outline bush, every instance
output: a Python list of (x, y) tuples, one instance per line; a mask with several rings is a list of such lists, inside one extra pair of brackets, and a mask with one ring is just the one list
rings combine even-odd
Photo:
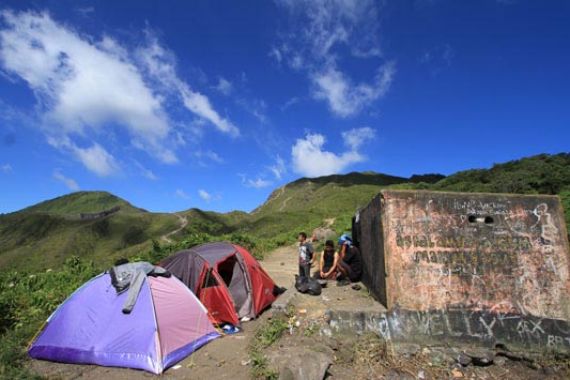
[(147, 240), (148, 238), (144, 229), (139, 226), (134, 225), (129, 227), (122, 237), (122, 241), (123, 247), (127, 247), (135, 245), (143, 242)]
[(269, 367), (267, 358), (262, 351), (280, 339), (283, 333), (288, 327), (287, 321), (282, 317), (278, 317), (266, 321), (258, 327), (248, 349), (250, 359), (252, 363), (252, 377), (255, 379), (277, 379), (278, 373)]
[(0, 378), (33, 378), (33, 375), (27, 372), (23, 365), (26, 358), (26, 347), (41, 327), (47, 318), (72, 292), (99, 272), (92, 263), (80, 260), (76, 255), (66, 260), (62, 268), (58, 270), (48, 270), (38, 273), (19, 272), (15, 271), (0, 273), (0, 311), (2, 315), (0, 331)]

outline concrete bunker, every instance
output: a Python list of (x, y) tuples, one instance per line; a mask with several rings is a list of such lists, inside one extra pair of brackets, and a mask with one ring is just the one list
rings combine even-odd
[(513, 351), (554, 352), (570, 353), (570, 257), (567, 233), (560, 201), (557, 196), (460, 193), (385, 190), (376, 196), (353, 220), (353, 236), (362, 253), (364, 270), (363, 281), (375, 298), (387, 307), (387, 311), (361, 322), (393, 342), (428, 344), (455, 343), (491, 347), (503, 346)]

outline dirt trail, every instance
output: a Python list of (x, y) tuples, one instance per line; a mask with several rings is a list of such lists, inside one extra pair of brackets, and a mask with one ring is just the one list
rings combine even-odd
[[(161, 377), (168, 379), (250, 379), (250, 366), (246, 364), (248, 360), (247, 346), (257, 327), (268, 315), (267, 311), (259, 319), (243, 323), (243, 332), (237, 334), (224, 336), (209, 343), (178, 364), (180, 368), (176, 366), (166, 371)], [(51, 379), (80, 379), (97, 380), (101, 379), (116, 380), (125, 380), (156, 377), (147, 372), (128, 369), (104, 367), (92, 365), (77, 365), (53, 363), (44, 361), (32, 360), (31, 365), (32, 369), (38, 373)], [(294, 274), (298, 271), (297, 263), (296, 248), (292, 246), (280, 248), (271, 253), (262, 265), (278, 285), (290, 288), (293, 284)]]
[(182, 216), (177, 214), (174, 214), (178, 217), (180, 224), (179, 228), (176, 229), (166, 234), (161, 236), (161, 240), (169, 244), (173, 242), (169, 237), (177, 233), (186, 227), (188, 223), (188, 220), (186, 216)]

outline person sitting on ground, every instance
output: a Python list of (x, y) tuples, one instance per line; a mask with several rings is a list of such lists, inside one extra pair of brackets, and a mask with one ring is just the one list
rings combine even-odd
[(331, 279), (335, 279), (337, 274), (337, 269), (339, 258), (339, 254), (335, 250), (334, 243), (332, 240), (328, 240), (325, 242), (325, 246), (320, 258), (319, 265), (319, 271), (315, 273), (315, 278), (324, 280)]
[(337, 276), (337, 280), (339, 280), (339, 285), (343, 284), (348, 284), (348, 281), (352, 282), (356, 282), (360, 281), (362, 270), (362, 264), (359, 249), (353, 245), (350, 237), (345, 234), (339, 238), (339, 254), (340, 258), (338, 266), (339, 275)]
[(298, 236), (299, 248), (298, 247), (299, 261), (299, 277), (303, 277), (308, 278), (310, 275), (310, 270), (311, 266), (314, 261), (314, 250), (311, 244), (307, 240), (307, 236), (305, 232), (300, 232)]

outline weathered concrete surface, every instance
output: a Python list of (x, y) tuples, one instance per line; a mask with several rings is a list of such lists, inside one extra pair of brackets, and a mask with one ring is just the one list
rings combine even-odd
[(382, 191), (357, 217), (354, 234), (360, 244), (365, 268), (363, 281), (377, 298), (389, 308), (385, 318), (375, 322), (388, 338), (401, 341), (430, 341), (436, 338), (475, 342), (487, 346), (501, 343), (527, 349), (570, 351), (570, 265), (567, 235), (562, 209), (558, 197), (492, 194), (448, 193), (417, 191)]

